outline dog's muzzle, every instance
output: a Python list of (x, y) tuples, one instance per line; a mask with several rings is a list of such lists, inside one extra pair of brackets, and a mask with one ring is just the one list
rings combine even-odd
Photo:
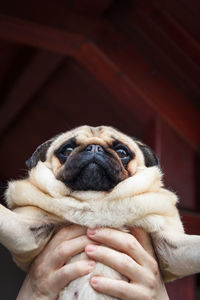
[(62, 180), (65, 184), (73, 190), (85, 190), (106, 191), (110, 190), (122, 180), (122, 167), (119, 161), (115, 158), (100, 145), (93, 144), (87, 146), (84, 150), (69, 157), (66, 162), (61, 174), (60, 174), (58, 179)]

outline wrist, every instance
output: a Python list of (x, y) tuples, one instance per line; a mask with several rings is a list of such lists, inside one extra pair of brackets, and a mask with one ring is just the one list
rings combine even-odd
[(32, 288), (30, 282), (29, 274), (28, 273), (20, 289), (17, 297), (16, 300), (27, 300), (25, 299), (33, 300), (37, 298), (35, 297), (34, 297)]
[(169, 297), (166, 290), (165, 284), (161, 281), (159, 285), (158, 293), (157, 296), (157, 300), (169, 300)]

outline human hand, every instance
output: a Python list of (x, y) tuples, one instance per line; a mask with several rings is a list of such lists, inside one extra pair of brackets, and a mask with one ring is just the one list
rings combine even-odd
[(90, 260), (82, 260), (68, 264), (65, 263), (73, 256), (81, 252), (83, 252), (87, 244), (91, 244), (91, 242), (86, 235), (86, 228), (76, 225), (71, 225), (60, 230), (38, 256), (32, 264), (23, 284), (18, 295), (17, 300), (54, 300), (58, 299), (59, 293), (69, 282), (83, 275), (90, 273), (93, 269), (95, 262)]
[(128, 278), (129, 282), (102, 277), (92, 277), (90, 282), (92, 287), (99, 292), (118, 298), (125, 300), (165, 300), (169, 299), (159, 271), (159, 268), (154, 256), (154, 253), (149, 236), (142, 229), (130, 229), (131, 234), (113, 229), (107, 228), (103, 228), (99, 229), (88, 229), (87, 232), (88, 238), (112, 248), (108, 248), (101, 245), (87, 245), (85, 249), (87, 255), (94, 260), (102, 263), (111, 267)]

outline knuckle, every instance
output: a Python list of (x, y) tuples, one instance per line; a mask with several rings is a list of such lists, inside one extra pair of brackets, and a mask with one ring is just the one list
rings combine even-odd
[(62, 243), (56, 247), (56, 252), (58, 257), (61, 256), (62, 256), (66, 253), (67, 249), (67, 247), (66, 242), (64, 242)]
[(81, 263), (80, 262), (76, 262), (74, 265), (74, 272), (79, 275), (81, 275), (84, 271), (84, 269)]
[(155, 259), (151, 258), (150, 263), (150, 267), (152, 272), (154, 276), (158, 276), (159, 272), (159, 267), (157, 261)]
[(67, 278), (68, 278), (69, 274), (68, 264), (66, 265), (61, 269), (61, 273), (62, 277)]
[(131, 264), (132, 264), (132, 260), (127, 254), (123, 253), (122, 254), (122, 262), (121, 263), (123, 267), (123, 269), (127, 269), (130, 268)]
[(130, 236), (127, 240), (126, 244), (126, 248), (133, 253), (135, 252), (136, 248), (136, 241), (134, 237), (132, 236)]
[(79, 237), (79, 239), (80, 243), (84, 245), (85, 244), (86, 246), (87, 243), (91, 243), (91, 241), (86, 237), (88, 236), (83, 235)]
[(151, 289), (152, 290), (156, 288), (157, 282), (156, 277), (151, 274), (150, 273), (147, 277), (147, 284), (150, 290)]
[(39, 286), (39, 290), (42, 295), (45, 295), (47, 293), (49, 286), (48, 278), (43, 278), (40, 282)]
[(44, 276), (45, 272), (44, 269), (45, 271), (43, 264), (41, 263), (39, 264), (34, 264), (32, 269), (33, 271), (32, 273), (34, 278), (39, 279), (37, 278), (42, 278)]

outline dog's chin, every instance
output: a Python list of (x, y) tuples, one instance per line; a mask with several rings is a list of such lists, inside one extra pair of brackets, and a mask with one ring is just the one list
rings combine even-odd
[(67, 187), (71, 188), (74, 191), (86, 191), (90, 190), (97, 191), (109, 191), (119, 183), (118, 179), (111, 178), (111, 177), (102, 166), (98, 165), (97, 163), (91, 162), (86, 166), (80, 170), (80, 171), (73, 179), (67, 180), (63, 180)]

